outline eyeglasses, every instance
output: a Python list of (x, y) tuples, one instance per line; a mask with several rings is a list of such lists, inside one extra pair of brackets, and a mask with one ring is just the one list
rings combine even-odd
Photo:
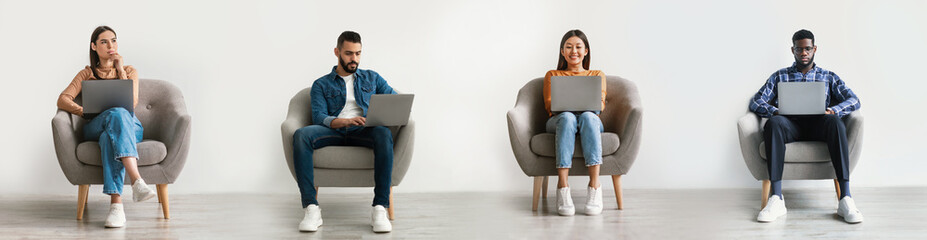
[(810, 53), (814, 50), (814, 47), (806, 47), (802, 48), (796, 47), (792, 47), (792, 51), (797, 54), (802, 53), (806, 51)]

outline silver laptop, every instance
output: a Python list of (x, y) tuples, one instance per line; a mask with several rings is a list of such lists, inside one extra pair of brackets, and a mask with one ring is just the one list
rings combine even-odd
[(413, 102), (414, 94), (375, 94), (371, 96), (367, 114), (365, 126), (369, 127), (376, 126), (396, 126), (407, 125), (409, 118)]
[(129, 111), (134, 113), (133, 80), (121, 79), (119, 80), (88, 80), (81, 82), (82, 87), (81, 92), (81, 98), (84, 115), (84, 118), (92, 118), (106, 110), (115, 107), (122, 107)]
[(551, 112), (574, 111), (598, 111), (602, 110), (602, 76), (553, 76), (551, 79)]
[(777, 86), (778, 92), (778, 106), (780, 115), (818, 115), (825, 114), (826, 108), (825, 103), (826, 87), (825, 82), (779, 82)]

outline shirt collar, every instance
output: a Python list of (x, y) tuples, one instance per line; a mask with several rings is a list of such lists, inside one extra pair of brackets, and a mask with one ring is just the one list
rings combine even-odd
[[(821, 70), (821, 69), (816, 63), (812, 63), (814, 64), (811, 69), (807, 74), (809, 74), (817, 72)], [(797, 70), (797, 63), (794, 63), (788, 68), (790, 72), (800, 72), (798, 68)]]
[[(332, 69), (329, 75), (333, 76), (332, 77), (332, 79), (336, 79), (341, 78), (343, 79), (337, 72), (336, 70), (338, 66), (339, 65), (335, 65)], [(355, 80), (359, 77), (358, 74), (357, 75), (356, 72), (354, 74)], [(358, 70), (360, 70), (359, 68)]]

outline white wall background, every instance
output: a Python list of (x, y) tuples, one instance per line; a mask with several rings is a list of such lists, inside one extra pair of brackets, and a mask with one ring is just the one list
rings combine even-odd
[[(125, 2), (69, 1), (0, 1), (0, 72), (4, 73), (0, 97), (5, 117), (0, 118), (0, 164), (0, 194), (17, 193), (71, 194), (75, 190), (62, 175), (55, 156), (49, 122), (54, 113), (57, 96), (80, 69), (87, 65), (87, 43), (93, 27), (104, 24), (114, 27), (120, 40), (120, 51), (128, 63), (138, 68), (141, 77), (170, 80), (182, 89), (194, 121), (192, 148), (184, 171), (171, 190), (175, 193), (252, 192), (295, 193), (297, 188), (284, 163), (279, 128), (291, 96), (325, 73), (337, 62), (332, 52), (337, 35), (344, 30), (356, 30), (364, 37), (362, 68), (377, 70), (396, 88), (417, 93), (413, 116), (418, 124), (413, 164), (398, 192), (488, 191), (530, 191), (531, 181), (518, 168), (509, 145), (504, 114), (513, 105), (518, 88), (555, 66), (559, 39), (568, 29), (581, 28), (590, 38), (593, 68), (637, 82), (645, 109), (642, 147), (636, 163), (623, 182), (626, 188), (704, 188), (759, 187), (743, 164), (734, 122), (746, 112), (747, 100), (774, 70), (791, 65), (790, 36), (799, 28), (813, 30), (819, 47), (815, 62), (838, 73), (860, 97), (867, 122), (862, 158), (853, 175), (853, 186), (926, 186), (924, 151), (926, 130), (923, 91), (926, 87), (923, 71), (927, 54), (926, 3), (919, 1), (749, 1), (518, 1), (360, 1), (322, 3), (303, 1), (228, 2), (224, 1), (141, 1)], [(828, 187), (827, 181), (786, 184)], [(574, 178), (573, 185), (584, 184), (585, 178)]]

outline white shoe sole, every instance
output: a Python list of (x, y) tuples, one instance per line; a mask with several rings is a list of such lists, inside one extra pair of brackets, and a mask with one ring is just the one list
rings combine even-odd
[(373, 229), (374, 232), (377, 233), (382, 233), (391, 232), (392, 228), (391, 226), (374, 226)]
[(139, 199), (135, 199), (133, 195), (133, 199), (136, 202), (142, 202), (151, 199), (157, 195), (153, 193), (150, 193), (143, 196)]
[(757, 219), (758, 222), (761, 222), (766, 223), (776, 221), (778, 218), (786, 215), (786, 213), (784, 213), (777, 216), (772, 216), (762, 217), (758, 216)]
[(310, 226), (304, 227), (300, 226), (299, 230), (302, 232), (314, 232), (318, 231), (318, 228), (322, 225), (323, 221), (324, 220), (320, 220), (318, 224), (315, 226)]
[(562, 216), (573, 216), (575, 213), (575, 209), (568, 209), (564, 210), (558, 209), (558, 214)]
[(845, 216), (839, 213), (837, 215), (843, 218), (845, 222), (850, 223), (860, 223), (863, 221), (863, 217), (860, 217), (852, 218), (848, 216)]
[(587, 208), (587, 211), (586, 209), (585, 214), (591, 216), (600, 215), (602, 213), (602, 209), (591, 209)]
[(120, 225), (116, 225), (107, 223), (107, 224), (104, 225), (105, 228), (120, 228), (125, 227), (125, 223), (124, 223)]

